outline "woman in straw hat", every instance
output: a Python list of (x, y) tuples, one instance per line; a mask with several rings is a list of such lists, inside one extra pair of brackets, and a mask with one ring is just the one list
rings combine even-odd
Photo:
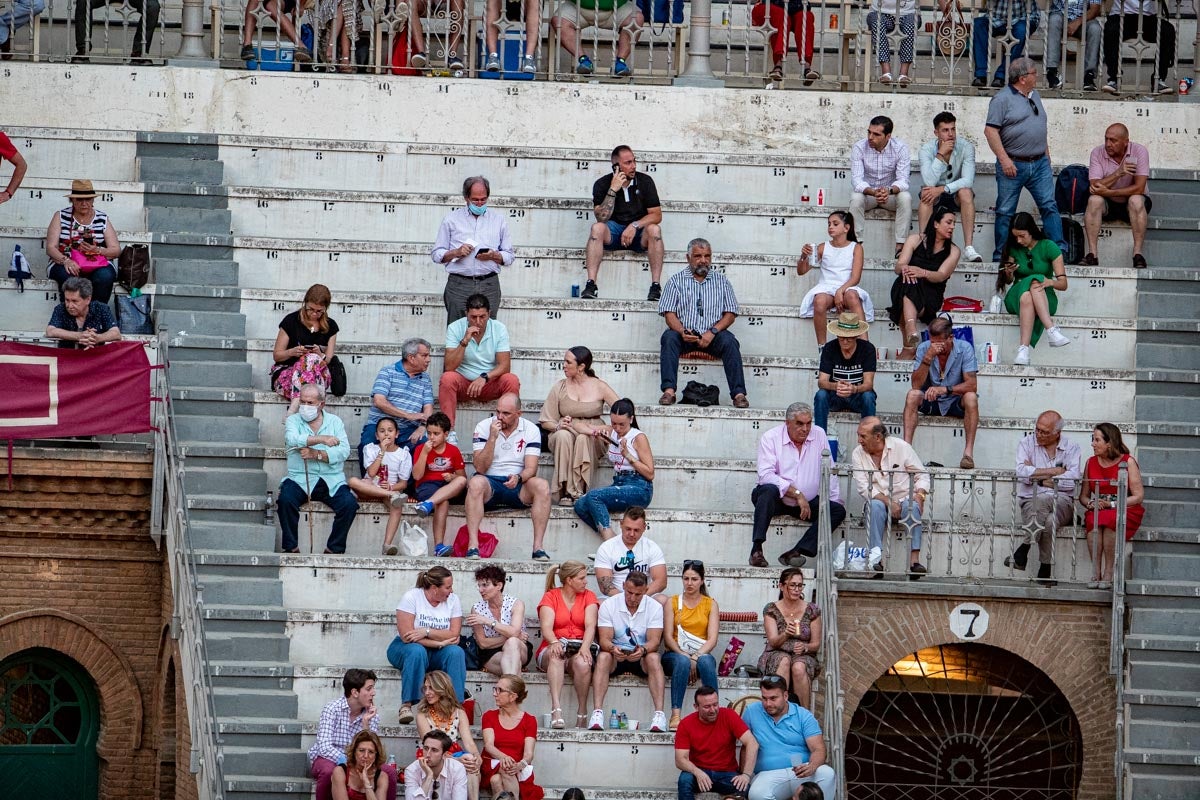
[(93, 286), (93, 299), (97, 302), (108, 304), (117, 273), (111, 261), (119, 256), (121, 248), (115, 231), (106, 213), (95, 207), (96, 193), (90, 180), (72, 180), (71, 191), (67, 196), (71, 206), (58, 211), (51, 219), (46, 235), (45, 248), (49, 257), (48, 276), (58, 284), (61, 301), (63, 284), (69, 277), (80, 276), (89, 279)]

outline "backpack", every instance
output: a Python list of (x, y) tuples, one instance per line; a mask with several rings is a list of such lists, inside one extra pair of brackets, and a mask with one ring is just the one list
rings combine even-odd
[(1085, 210), (1090, 192), (1090, 184), (1087, 166), (1079, 164), (1072, 164), (1063, 168), (1058, 175), (1055, 188), (1055, 200), (1061, 214), (1068, 215), (1082, 214)]
[(144, 244), (132, 244), (124, 247), (119, 255), (117, 267), (118, 282), (128, 290), (143, 288), (148, 281), (150, 263), (148, 246)]
[(1076, 266), (1082, 262), (1086, 246), (1083, 226), (1077, 221), (1064, 215), (1061, 217), (1063, 236), (1068, 248), (1062, 253), (1065, 263)]

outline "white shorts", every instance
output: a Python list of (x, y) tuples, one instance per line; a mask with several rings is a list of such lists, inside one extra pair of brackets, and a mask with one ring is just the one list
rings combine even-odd
[(574, 2), (561, 2), (554, 12), (553, 17), (572, 23), (576, 28), (592, 26), (621, 28), (633, 17), (640, 13), (635, 2), (624, 3), (611, 10), (601, 10), (582, 8)]

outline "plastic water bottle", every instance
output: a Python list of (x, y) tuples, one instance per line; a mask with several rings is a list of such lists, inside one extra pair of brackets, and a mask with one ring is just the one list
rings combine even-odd
[(611, 711), (609, 719), (609, 729), (614, 730), (618, 730), (620, 727), (620, 722), (617, 710), (614, 707)]
[(839, 443), (836, 431), (830, 425), (830, 430), (826, 433), (832, 461), (836, 463), (838, 459)]
[(387, 760), (387, 764), (395, 768), (397, 764), (395, 755), (390, 753)]
[(26, 279), (32, 279), (32, 274), (28, 262), (21, 249), (21, 245), (17, 244), (14, 248), (11, 258), (10, 265), (9, 277), (16, 281), (18, 292), (24, 293), (23, 282)]

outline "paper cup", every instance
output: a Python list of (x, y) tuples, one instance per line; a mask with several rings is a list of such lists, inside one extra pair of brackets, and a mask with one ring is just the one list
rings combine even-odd
[(552, 714), (548, 712), (542, 714), (542, 724), (544, 728), (550, 728), (552, 723)]
[(628, 719), (627, 722), (627, 730), (637, 730), (639, 726), (639, 721), (634, 719)]

